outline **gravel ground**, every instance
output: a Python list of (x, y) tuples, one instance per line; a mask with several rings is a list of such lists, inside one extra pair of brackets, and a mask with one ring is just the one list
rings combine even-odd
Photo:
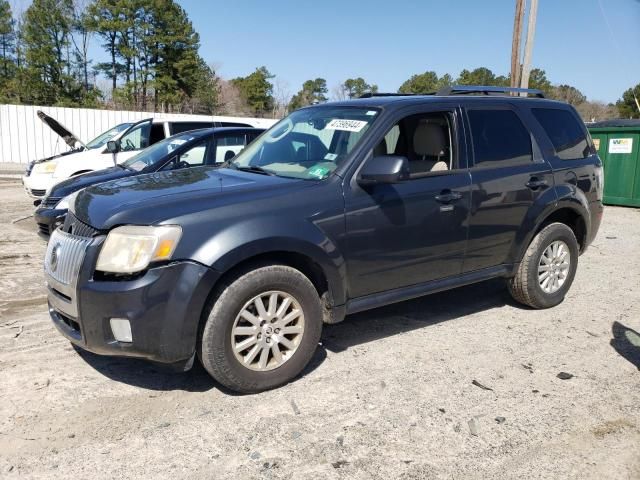
[[(342, 324), (325, 327), (321, 346), (303, 377), (280, 389), (252, 396), (237, 396), (221, 390), (199, 367), (185, 374), (170, 373), (144, 362), (79, 353), (55, 331), (47, 316), (41, 266), (45, 245), (37, 236), (31, 219), (13, 222), (31, 213), (30, 202), (14, 180), (1, 181), (0, 227), (0, 478), (274, 478), (313, 479), (336, 478), (441, 478), (640, 479), (640, 335), (640, 265), (640, 210), (608, 207), (600, 234), (580, 263), (575, 283), (563, 304), (548, 311), (533, 311), (514, 304), (501, 281), (491, 281), (348, 317)], [(557, 378), (560, 371), (574, 375), (568, 380)]]

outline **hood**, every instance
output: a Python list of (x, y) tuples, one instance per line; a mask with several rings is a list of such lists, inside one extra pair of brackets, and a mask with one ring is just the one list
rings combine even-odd
[(77, 218), (99, 230), (106, 230), (118, 225), (126, 224), (149, 225), (192, 213), (201, 212), (220, 206), (243, 201), (258, 201), (263, 198), (297, 189), (312, 186), (315, 182), (244, 172), (225, 168), (207, 167), (195, 167), (187, 169), (131, 176), (89, 187), (80, 191), (70, 208)]
[(37, 116), (48, 126), (65, 141), (65, 142), (71, 149), (77, 148), (80, 146), (86, 148), (85, 144), (74, 134), (65, 127), (55, 119), (41, 111), (37, 111)]
[(81, 189), (100, 183), (122, 178), (137, 174), (139, 173), (119, 166), (114, 166), (106, 169), (95, 171), (69, 178), (55, 185), (49, 194), (52, 197), (62, 198)]

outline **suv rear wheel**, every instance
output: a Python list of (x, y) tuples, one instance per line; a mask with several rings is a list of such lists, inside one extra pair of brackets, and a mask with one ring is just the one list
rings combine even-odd
[(226, 286), (210, 307), (209, 313), (201, 335), (199, 357), (204, 367), (218, 382), (235, 391), (246, 393), (252, 393), (276, 387), (288, 382), (298, 375), (311, 359), (319, 342), (322, 326), (322, 305), (316, 289), (307, 277), (299, 271), (288, 266), (274, 265), (255, 269), (236, 278)]
[(573, 232), (567, 225), (560, 223), (552, 223), (545, 227), (536, 235), (526, 251), (515, 276), (508, 282), (509, 290), (513, 298), (520, 303), (539, 309), (552, 307), (562, 302), (572, 283), (576, 272), (579, 253), (578, 243)]

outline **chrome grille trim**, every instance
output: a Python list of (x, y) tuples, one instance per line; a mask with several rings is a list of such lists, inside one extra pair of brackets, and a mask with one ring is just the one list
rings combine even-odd
[(65, 218), (64, 224), (61, 228), (63, 232), (74, 235), (72, 236), (86, 237), (88, 238), (93, 237), (100, 233), (100, 231), (80, 221), (72, 212), (68, 212)]
[[(91, 244), (92, 238), (81, 237), (65, 233), (57, 228), (52, 234), (49, 240), (45, 257), (44, 268), (46, 275), (62, 285), (75, 287), (78, 274), (84, 258), (86, 249)], [(56, 262), (52, 262), (52, 258), (55, 250)], [(52, 263), (57, 264), (54, 270)]]

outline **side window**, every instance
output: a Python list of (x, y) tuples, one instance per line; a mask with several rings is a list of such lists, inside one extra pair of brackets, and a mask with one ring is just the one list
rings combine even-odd
[(215, 152), (215, 163), (220, 163), (229, 160), (239, 153), (243, 149), (246, 144), (246, 137), (244, 134), (227, 135), (217, 136), (215, 140), (216, 145)]
[(149, 144), (152, 145), (165, 138), (164, 123), (152, 123), (151, 127)]
[(582, 128), (575, 117), (570, 111), (562, 109), (540, 108), (533, 108), (532, 112), (547, 134), (553, 145), (558, 157), (563, 160), (580, 159), (588, 157), (591, 152), (591, 148)]
[(196, 145), (192, 147), (188, 150), (182, 153), (179, 157), (179, 163), (181, 163), (183, 167), (186, 167), (185, 163), (191, 166), (199, 166), (204, 165), (205, 161), (206, 148), (207, 144), (206, 142), (201, 142)]
[(130, 151), (143, 149), (149, 146), (150, 122), (145, 122), (135, 127), (127, 133), (120, 139), (121, 149), (123, 151)]
[(456, 168), (453, 125), (451, 113), (447, 112), (435, 112), (409, 116), (401, 120), (389, 130), (381, 141), (375, 148), (373, 154), (374, 156), (387, 155), (399, 155), (408, 157), (411, 176), (420, 177), (427, 173), (444, 171)]
[(188, 131), (197, 129), (213, 127), (214, 126), (213, 122), (171, 122), (170, 125), (170, 130), (172, 135)]
[(475, 166), (499, 166), (516, 163), (524, 163), (533, 161), (531, 138), (529, 133), (516, 113), (510, 110), (468, 110), (468, 116), (471, 129)]

